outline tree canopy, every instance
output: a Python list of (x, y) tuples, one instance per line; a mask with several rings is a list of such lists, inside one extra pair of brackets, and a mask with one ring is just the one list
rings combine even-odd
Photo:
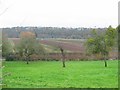
[(44, 49), (41, 45), (37, 40), (35, 34), (31, 32), (21, 32), (20, 37), (20, 42), (19, 42), (17, 47), (17, 51), (21, 56), (25, 57), (26, 61), (27, 59), (27, 64), (30, 57), (30, 55), (35, 54), (44, 54)]
[(6, 58), (9, 54), (13, 53), (13, 45), (12, 41), (11, 41), (6, 37), (8, 36), (3, 33), (2, 36), (2, 56)]
[(104, 59), (105, 61), (108, 57), (108, 53), (109, 55), (110, 49), (111, 51), (113, 46), (114, 46), (117, 33), (117, 30), (113, 28), (111, 27), (113, 26), (109, 26), (106, 31), (106, 32), (101, 34), (97, 33), (97, 30), (93, 29), (92, 34), (92, 38), (91, 36), (88, 40), (87, 38), (86, 44), (87, 48), (87, 53), (94, 54), (98, 54), (102, 55), (102, 56)]

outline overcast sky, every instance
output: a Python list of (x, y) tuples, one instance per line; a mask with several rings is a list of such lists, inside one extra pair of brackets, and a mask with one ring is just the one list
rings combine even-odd
[(120, 0), (0, 0), (0, 27), (4, 27), (23, 26), (45, 26), (50, 27), (48, 26), (57, 27), (96, 27), (107, 27), (110, 25), (114, 26), (115, 28), (118, 24), (118, 1)]

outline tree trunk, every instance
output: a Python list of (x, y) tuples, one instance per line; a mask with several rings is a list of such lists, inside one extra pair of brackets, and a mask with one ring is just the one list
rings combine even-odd
[(63, 60), (62, 58), (63, 63), (63, 67), (66, 67), (65, 62), (65, 56), (63, 52), (62, 54)]
[(105, 67), (107, 67), (107, 61), (105, 60), (104, 59)]
[[(107, 61), (106, 57), (108, 54), (105, 50), (104, 52), (104, 59), (105, 67), (107, 67), (107, 62), (106, 59)], [(105, 39), (104, 40), (104, 48), (106, 51), (106, 46)]]
[(29, 64), (28, 60), (27, 59), (27, 64)]
[(65, 62), (65, 57), (64, 50), (61, 48), (60, 48), (62, 56), (63, 67), (66, 67)]
[(107, 67), (107, 63), (106, 54), (104, 54), (104, 63), (105, 67)]
[(65, 67), (65, 59), (63, 59), (63, 67)]
[(29, 56), (26, 56), (26, 61), (28, 65), (29, 63), (29, 59), (28, 61), (29, 57), (28, 59)]

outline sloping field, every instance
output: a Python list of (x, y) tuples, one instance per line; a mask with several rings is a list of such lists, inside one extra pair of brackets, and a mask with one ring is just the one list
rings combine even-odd
[[(84, 44), (83, 44), (83, 41), (80, 40), (68, 40), (68, 39), (63, 39), (64, 40), (60, 39), (60, 40), (55, 40), (55, 39), (40, 40), (40, 43), (43, 44), (43, 46), (45, 46), (47, 49), (52, 49), (53, 48), (53, 49), (56, 49), (57, 50), (58, 47), (62, 47), (65, 50), (70, 52), (84, 52)], [(13, 38), (9, 40), (12, 40), (16, 44), (19, 42), (19, 38)], [(52, 48), (49, 47), (52, 47)], [(47, 46), (46, 45), (47, 45)], [(53, 48), (54, 47), (54, 48)], [(53, 51), (54, 51), (54, 50)]]
[(40, 42), (43, 44), (50, 45), (56, 47), (61, 47), (66, 50), (68, 50), (74, 52), (84, 52), (84, 50), (83, 43), (78, 42), (80, 43), (77, 42), (69, 41), (70, 42), (63, 40), (65, 41), (55, 40), (41, 40)]
[(57, 39), (57, 41), (67, 42), (74, 43), (82, 44), (83, 43), (87, 40), (85, 39)]

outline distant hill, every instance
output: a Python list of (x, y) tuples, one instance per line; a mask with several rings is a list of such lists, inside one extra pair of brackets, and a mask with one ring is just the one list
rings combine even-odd
[[(19, 36), (20, 32), (25, 31), (30, 31), (36, 33), (38, 39), (39, 38), (43, 38), (41, 39), (48, 38), (57, 38), (72, 39), (85, 39), (91, 36), (91, 32), (93, 28), (70, 28), (60, 27), (62, 28), (56, 27), (13, 27), (11, 28), (1, 28), (3, 32), (4, 33), (8, 35), (8, 38), (19, 38)], [(98, 28), (98, 32), (101, 33), (101, 32), (105, 32), (106, 28)]]

